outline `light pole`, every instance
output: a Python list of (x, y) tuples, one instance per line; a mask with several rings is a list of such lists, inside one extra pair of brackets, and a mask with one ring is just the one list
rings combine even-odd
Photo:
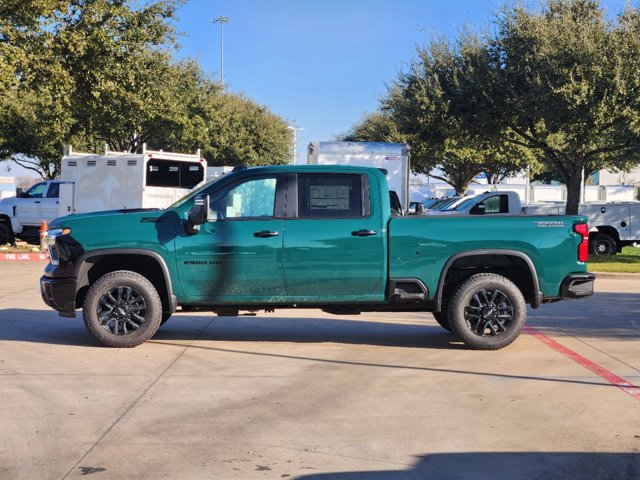
[(296, 165), (296, 154), (297, 132), (305, 129), (293, 126), (290, 126), (290, 125), (286, 127), (293, 132), (293, 151), (292, 155), (293, 159), (293, 165)]
[(221, 28), (221, 62), (220, 81), (223, 91), (225, 90), (224, 77), (224, 24), (230, 21), (229, 17), (221, 16), (211, 20), (212, 23), (219, 23)]

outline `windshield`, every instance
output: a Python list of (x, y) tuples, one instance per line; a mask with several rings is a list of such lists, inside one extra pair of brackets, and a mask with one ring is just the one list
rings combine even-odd
[(452, 205), (456, 203), (459, 199), (458, 197), (454, 198), (448, 199), (438, 205), (432, 208), (435, 210), (442, 211), (443, 211), (447, 209)]
[(200, 193), (204, 189), (222, 179), (225, 175), (216, 178), (208, 182), (197, 185), (194, 189), (178, 200), (169, 206), (163, 209), (168, 210), (176, 208), (183, 204), (193, 197)]
[(460, 203), (452, 205), (444, 210), (451, 211), (461, 211), (465, 209), (471, 205), (475, 203), (475, 201), (474, 197), (472, 197)]

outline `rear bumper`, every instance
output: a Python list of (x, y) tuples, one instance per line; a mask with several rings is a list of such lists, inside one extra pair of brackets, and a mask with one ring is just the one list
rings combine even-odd
[(580, 298), (592, 295), (595, 278), (595, 274), (587, 272), (579, 274), (574, 274), (570, 275), (564, 279), (561, 285), (561, 295), (562, 299), (571, 299)]
[(60, 316), (71, 317), (75, 316), (76, 278), (50, 278), (43, 275), (40, 280), (41, 295), (44, 303), (58, 311)]

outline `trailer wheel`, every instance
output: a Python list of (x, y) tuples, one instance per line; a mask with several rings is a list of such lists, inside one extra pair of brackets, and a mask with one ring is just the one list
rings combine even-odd
[(14, 233), (10, 225), (4, 222), (0, 222), (0, 245), (13, 244), (15, 241)]
[(128, 348), (136, 346), (144, 342), (153, 336), (159, 327), (162, 316), (162, 305), (158, 294), (151, 282), (141, 275), (131, 271), (122, 270), (106, 274), (97, 280), (89, 289), (85, 298), (83, 309), (84, 322), (88, 330), (97, 341), (104, 346), (122, 348)]
[(485, 273), (474, 275), (470, 277), (458, 287), (450, 302), (449, 309), (449, 319), (452, 330), (463, 342), (467, 347), (478, 350), (496, 350), (511, 344), (519, 335), (524, 325), (526, 318), (526, 306), (522, 293), (515, 284), (505, 277), (496, 274)]
[(616, 255), (617, 251), (617, 244), (615, 240), (609, 235), (604, 233), (595, 233), (590, 239), (589, 247), (590, 249), (590, 253), (594, 255), (601, 256)]

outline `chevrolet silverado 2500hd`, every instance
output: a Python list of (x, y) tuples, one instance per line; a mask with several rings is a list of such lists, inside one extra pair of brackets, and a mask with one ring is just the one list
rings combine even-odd
[(380, 311), (431, 311), (442, 326), (455, 334), (471, 349), (499, 349), (515, 341), (525, 323), (527, 303), (534, 309), (545, 303), (592, 295), (594, 275), (587, 272), (588, 228), (583, 216), (392, 216), (389, 192), (384, 174), (375, 168), (340, 166), (287, 166), (250, 168), (229, 174), (196, 190), (164, 210), (114, 211), (67, 216), (54, 220), (48, 232), (51, 259), (40, 282), (43, 300), (63, 316), (72, 316), (81, 307), (87, 329), (103, 346), (132, 347), (148, 340), (175, 311), (207, 310), (230, 316), (239, 311), (284, 308), (318, 308), (335, 314)]

